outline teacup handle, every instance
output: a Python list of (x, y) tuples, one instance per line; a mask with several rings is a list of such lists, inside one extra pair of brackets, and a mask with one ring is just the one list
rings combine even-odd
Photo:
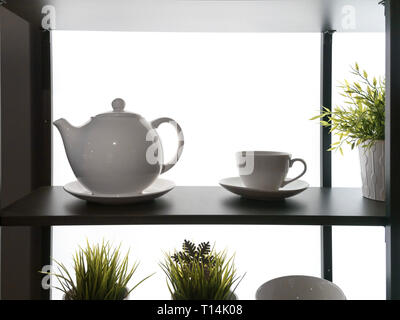
[(289, 168), (291, 168), (293, 166), (294, 162), (298, 161), (302, 163), (304, 165), (304, 169), (303, 172), (296, 177), (288, 180), (286, 180), (282, 183), (282, 187), (283, 187), (288, 184), (300, 178), (305, 174), (307, 170), (307, 166), (306, 162), (302, 159), (298, 158), (294, 159), (291, 159), (289, 162)]
[(169, 170), (176, 164), (180, 157), (182, 153), (184, 145), (184, 137), (182, 129), (178, 123), (174, 120), (173, 119), (164, 117), (165, 118), (160, 118), (155, 120), (151, 122), (151, 126), (154, 128), (158, 128), (162, 123), (168, 123), (172, 125), (176, 129), (178, 140), (178, 147), (175, 156), (168, 162), (162, 165), (161, 173), (167, 172)]

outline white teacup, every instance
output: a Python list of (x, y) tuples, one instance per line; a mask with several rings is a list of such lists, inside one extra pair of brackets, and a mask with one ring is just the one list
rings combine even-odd
[[(291, 154), (284, 152), (262, 151), (242, 151), (236, 153), (236, 158), (240, 176), (242, 181), (245, 186), (256, 189), (274, 191), (279, 189), (303, 176), (306, 172), (307, 166), (304, 160), (299, 158), (291, 159)], [(303, 163), (304, 167), (303, 172), (293, 179), (285, 180), (289, 170), (296, 161)]]

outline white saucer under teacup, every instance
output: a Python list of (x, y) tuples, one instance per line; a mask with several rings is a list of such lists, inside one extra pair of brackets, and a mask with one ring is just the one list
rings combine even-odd
[(296, 195), (304, 191), (309, 187), (308, 183), (302, 180), (296, 180), (287, 184), (283, 187), (276, 190), (263, 190), (245, 186), (242, 181), (241, 177), (232, 177), (223, 179), (219, 183), (220, 185), (229, 191), (245, 198), (258, 200), (273, 201), (282, 200)]
[(67, 184), (64, 186), (64, 190), (76, 197), (80, 199), (85, 200), (89, 202), (112, 205), (118, 205), (142, 202), (152, 200), (162, 196), (172, 190), (175, 186), (174, 182), (166, 179), (156, 179), (154, 183), (152, 184), (141, 193), (136, 193), (119, 195), (101, 194), (95, 194), (89, 191), (80, 184), (78, 180)]

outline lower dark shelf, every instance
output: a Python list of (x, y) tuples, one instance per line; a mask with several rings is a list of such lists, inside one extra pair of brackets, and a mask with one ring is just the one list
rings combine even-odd
[(384, 203), (377, 202), (363, 198), (359, 189), (347, 188), (311, 188), (299, 195), (281, 202), (265, 202), (253, 200), (246, 200), (234, 195), (219, 187), (177, 187), (167, 195), (154, 201), (128, 206), (108, 206), (93, 204), (77, 199), (65, 192), (62, 187), (44, 187), (37, 190), (10, 206), (2, 210), (0, 214), (0, 223), (4, 226), (94, 225), (143, 224), (267, 224), (302, 225), (387, 225)]

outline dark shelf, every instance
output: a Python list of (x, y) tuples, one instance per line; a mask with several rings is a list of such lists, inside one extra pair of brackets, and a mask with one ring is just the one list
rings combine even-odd
[(267, 224), (302, 225), (386, 225), (385, 204), (362, 198), (360, 189), (351, 188), (311, 188), (299, 195), (280, 202), (265, 202), (253, 200), (246, 200), (234, 195), (219, 187), (178, 187), (162, 198), (150, 202), (126, 206), (108, 206), (93, 204), (77, 199), (67, 193), (60, 187), (43, 187), (4, 209), (0, 213), (0, 223), (4, 226), (38, 226), (61, 225), (107, 225), (130, 224)]

